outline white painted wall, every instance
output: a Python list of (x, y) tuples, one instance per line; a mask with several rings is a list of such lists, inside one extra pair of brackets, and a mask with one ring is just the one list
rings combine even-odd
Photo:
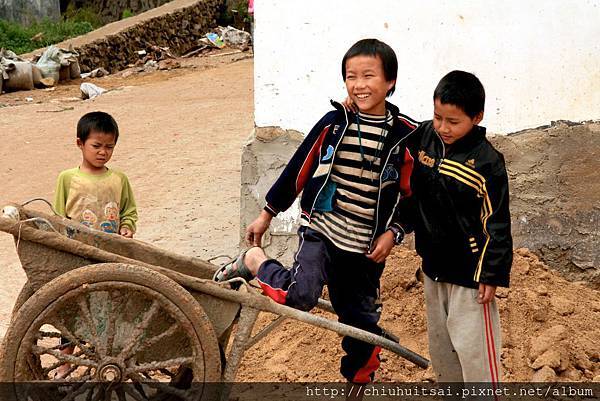
[(255, 0), (255, 121), (257, 126), (279, 126), (307, 133), (320, 116), (330, 109), (329, 99), (343, 99), (345, 95), (340, 62), (347, 49), (357, 40), (367, 37), (375, 37), (388, 43), (395, 49), (399, 60), (399, 76), (396, 93), (390, 99), (405, 113), (417, 119), (431, 119), (433, 90), (441, 77), (455, 68), (475, 73), (482, 81), (486, 89), (487, 97), (484, 123), (490, 132), (505, 133), (546, 124), (552, 120), (565, 119), (576, 121), (600, 118), (600, 0), (303, 0)]

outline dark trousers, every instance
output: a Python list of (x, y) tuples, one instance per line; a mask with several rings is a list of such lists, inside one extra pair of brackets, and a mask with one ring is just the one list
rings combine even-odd
[[(340, 249), (324, 236), (316, 231), (307, 227), (301, 227), (298, 232), (300, 239), (299, 248), (292, 268), (288, 269), (276, 260), (271, 259), (264, 262), (258, 270), (257, 278), (264, 292), (277, 302), (298, 309), (307, 311), (315, 307), (326, 283), (332, 305), (338, 316), (340, 322), (380, 335), (382, 331), (378, 324), (381, 312), (381, 305), (379, 301), (379, 282), (384, 266), (368, 259), (365, 255)], [(374, 373), (379, 366), (379, 353), (382, 348), (345, 336), (342, 341), (342, 347), (346, 354), (341, 361), (340, 373), (349, 381), (356, 383), (368, 383), (373, 379)]]

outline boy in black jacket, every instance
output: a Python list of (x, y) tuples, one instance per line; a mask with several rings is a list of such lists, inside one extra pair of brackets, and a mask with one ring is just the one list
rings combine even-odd
[(485, 128), (478, 125), (483, 117), (485, 98), (484, 88), (478, 78), (468, 72), (454, 71), (442, 78), (434, 92), (434, 119), (422, 124), (411, 138), (411, 148), (417, 155), (411, 181), (413, 190), (412, 205), (404, 204), (399, 217), (413, 219), (417, 252), (422, 256), (428, 324), (429, 346), (432, 365), (439, 382), (499, 382), (501, 377), (500, 366), (501, 333), (498, 310), (494, 298), (497, 286), (508, 287), (512, 258), (512, 242), (510, 226), (508, 180), (503, 156), (485, 138)]
[[(414, 159), (404, 144), (407, 138), (419, 125), (400, 113), (396, 107), (386, 102), (386, 97), (393, 93), (397, 76), (397, 59), (393, 50), (386, 44), (374, 39), (364, 39), (353, 45), (342, 59), (342, 74), (349, 96), (358, 107), (359, 113), (349, 113), (339, 103), (319, 121), (307, 136), (267, 195), (265, 208), (246, 231), (246, 241), (253, 246), (216, 276), (220, 281), (238, 277), (249, 279), (256, 277), (264, 292), (277, 302), (303, 310), (310, 310), (316, 305), (324, 285), (328, 285), (330, 300), (341, 322), (381, 335), (382, 331), (378, 324), (381, 312), (379, 300), (379, 282), (386, 258), (394, 245), (401, 242), (403, 233), (395, 213), (397, 206), (410, 197), (410, 176)], [(260, 247), (262, 237), (274, 216), (290, 207), (301, 191), (302, 225), (299, 230), (300, 245), (291, 269), (286, 269), (276, 260), (268, 259)], [(340, 371), (349, 382), (361, 384), (371, 381), (379, 364), (379, 347), (345, 336), (342, 346), (347, 355), (342, 358)]]

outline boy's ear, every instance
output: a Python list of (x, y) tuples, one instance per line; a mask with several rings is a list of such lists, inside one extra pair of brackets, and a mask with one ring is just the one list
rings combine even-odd
[(76, 140), (76, 144), (80, 149), (81, 147), (82, 149), (83, 143), (80, 138), (77, 138)]
[(395, 85), (396, 84), (396, 80), (395, 79), (388, 82), (387, 92), (392, 89)]
[(473, 118), (473, 123), (474, 125), (478, 125), (482, 120), (485, 112), (481, 111)]

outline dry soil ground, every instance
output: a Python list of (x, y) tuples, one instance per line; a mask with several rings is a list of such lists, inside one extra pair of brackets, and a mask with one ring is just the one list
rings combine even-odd
[[(20, 202), (33, 197), (51, 198), (56, 175), (60, 170), (77, 165), (81, 157), (75, 145), (75, 124), (80, 115), (93, 110), (104, 110), (114, 114), (122, 131), (111, 165), (128, 173), (137, 197), (140, 218), (138, 238), (180, 253), (204, 258), (236, 252), (239, 228), (240, 160), (242, 146), (252, 130), (253, 116), (252, 59), (239, 55), (201, 58), (184, 61), (182, 69), (132, 75), (126, 78), (117, 75), (95, 80), (96, 84), (113, 90), (92, 101), (79, 101), (78, 82), (49, 91), (19, 92), (0, 96), (0, 128), (1, 136), (0, 157), (1, 201)], [(511, 288), (498, 293), (503, 327), (502, 363), (507, 381), (545, 380), (600, 381), (600, 294), (581, 283), (569, 283), (548, 269), (526, 250), (518, 250), (515, 255)], [(342, 354), (339, 335), (296, 322), (287, 322), (246, 353), (238, 378), (244, 381), (339, 381), (338, 360)], [(420, 261), (412, 251), (400, 248), (390, 257), (382, 283), (384, 302), (382, 325), (400, 337), (402, 344), (427, 357), (427, 345), (422, 286), (413, 276)], [(5, 332), (14, 300), (25, 280), (10, 235), (0, 235), (0, 337)], [(433, 375), (385, 351), (377, 381), (409, 381), (430, 380)], [(271, 317), (263, 316), (260, 322), (263, 326)]]

